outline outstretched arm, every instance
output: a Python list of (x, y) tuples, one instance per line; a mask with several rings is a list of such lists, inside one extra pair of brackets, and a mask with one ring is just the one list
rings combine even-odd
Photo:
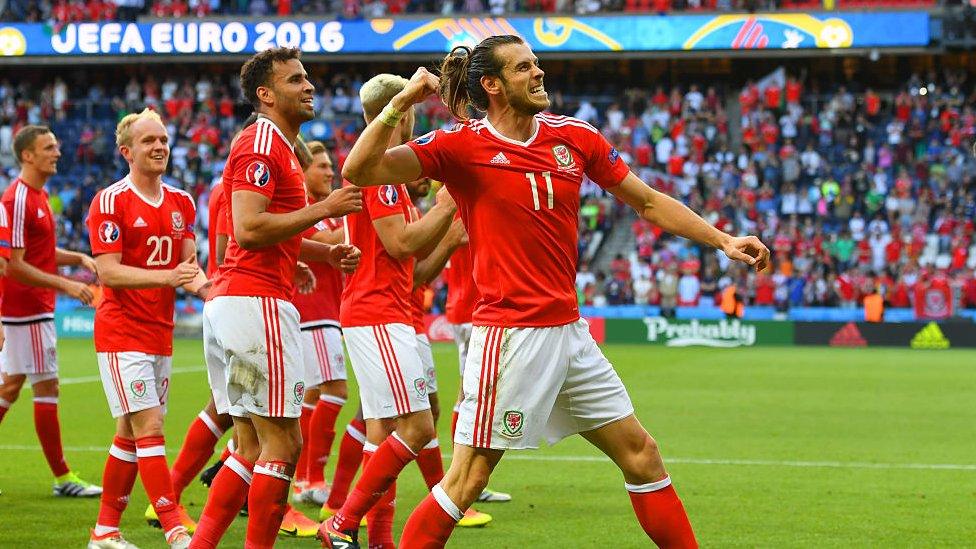
[(735, 237), (717, 229), (680, 202), (651, 188), (632, 173), (628, 174), (621, 183), (607, 190), (634, 209), (643, 218), (668, 232), (721, 250), (730, 258), (755, 267), (757, 271), (763, 271), (768, 265), (770, 252), (767, 247), (755, 236)]

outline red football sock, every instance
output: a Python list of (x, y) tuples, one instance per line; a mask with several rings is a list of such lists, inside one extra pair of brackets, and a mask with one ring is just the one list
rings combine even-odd
[(352, 530), (358, 528), (361, 519), (366, 513), (386, 491), (406, 465), (417, 456), (404, 444), (395, 432), (379, 446), (363, 472), (362, 476), (348, 497), (340, 512), (334, 518), (334, 526), (339, 530)]
[(455, 405), (452, 412), (451, 427), (451, 437), (452, 443), (455, 436), (456, 430), (459, 414), (459, 406)]
[(400, 549), (426, 549), (443, 548), (456, 525), (463, 515), (439, 485), (435, 485), (430, 494), (417, 506), (408, 519), (401, 535)]
[(136, 441), (136, 450), (139, 473), (150, 502), (155, 509), (163, 530), (168, 538), (174, 529), (182, 527), (173, 490), (165, 455), (165, 446), (164, 437), (160, 436), (139, 437)]
[(396, 549), (392, 529), (395, 512), (396, 482), (394, 481), (387, 490), (373, 506), (367, 514), (367, 536), (369, 549)]
[(50, 468), (55, 477), (59, 477), (68, 473), (70, 470), (64, 458), (58, 414), (58, 397), (34, 397), (34, 422), (37, 435)]
[(682, 503), (671, 484), (670, 476), (660, 481), (643, 485), (625, 484), (639, 522), (646, 533), (662, 549), (694, 548), (698, 547), (693, 531)]
[(259, 461), (255, 463), (253, 480), (248, 495), (248, 523), (245, 544), (245, 549), (269, 549), (273, 547), (284, 515), (287, 509), (287, 499), (294, 466), (288, 463), (279, 461)]
[(305, 481), (307, 478), (306, 472), (308, 460), (309, 438), (310, 436), (309, 427), (315, 406), (303, 402), (299, 422), (303, 443), (297, 463), (294, 477), (295, 483)]
[(4, 399), (0, 398), (0, 421), (1, 423), (5, 415), (9, 410), (11, 406), (10, 402)]
[(201, 471), (213, 454), (215, 446), (224, 433), (205, 412), (201, 412), (195, 420), (190, 425), (179, 453), (173, 464), (170, 474), (175, 498), (178, 503), (182, 493), (190, 483)]
[(306, 441), (306, 446), (308, 450), (307, 479), (310, 483), (324, 483), (324, 468), (328, 459), (335, 436), (335, 423), (345, 400), (329, 395), (321, 395), (312, 415), (310, 425), (310, 436)]
[(441, 481), (444, 475), (443, 463), (438, 439), (435, 438), (419, 452), (416, 461), (427, 486), (428, 490)]
[(365, 439), (365, 423), (361, 420), (354, 420), (348, 425), (340, 444), (336, 468), (331, 487), (330, 496), (326, 506), (332, 509), (340, 509), (345, 502), (352, 482), (362, 460), (363, 446)]
[(221, 454), (219, 461), (224, 462), (231, 456), (233, 452), (233, 439), (230, 439)]
[(97, 534), (101, 535), (118, 530), (122, 514), (127, 506), (129, 499), (138, 471), (135, 441), (116, 436), (110, 449), (103, 473), (103, 491), (101, 495), (99, 512), (96, 526)]
[(231, 454), (226, 460), (213, 481), (207, 502), (192, 539), (191, 549), (212, 549), (216, 547), (226, 530), (238, 514), (247, 497), (252, 478), (253, 465), (237, 454)]

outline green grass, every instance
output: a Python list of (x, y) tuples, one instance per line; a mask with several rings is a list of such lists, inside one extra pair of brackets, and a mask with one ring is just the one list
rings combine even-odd
[[(845, 350), (820, 348), (686, 349), (614, 345), (605, 349), (630, 390), (639, 417), (658, 440), (703, 547), (918, 547), (973, 546), (976, 536), (976, 353), (963, 351)], [(457, 530), (451, 547), (646, 547), (647, 542), (635, 521), (618, 471), (577, 436), (542, 451), (510, 454), (498, 467), (491, 486), (513, 493), (513, 503), (480, 506), (496, 520), (483, 530)], [(56, 500), (50, 493), (51, 478), (40, 451), (36, 449), (29, 394), (24, 394), (0, 426), (0, 548), (83, 546), (97, 513), (97, 500)], [(69, 464), (92, 481), (99, 478), (114, 427), (99, 382), (64, 384), (61, 399), (62, 426)], [(174, 375), (167, 429), (171, 460), (187, 426), (207, 399), (206, 373), (199, 369)], [(60, 342), (62, 379), (98, 375), (90, 340)], [(129, 539), (144, 548), (163, 547), (161, 535), (141, 522), (147, 499), (138, 483), (122, 526)], [(396, 533), (425, 490), (419, 473), (411, 465), (399, 482)], [(456, 392), (456, 355), (452, 346), (435, 345), (443, 396)], [(203, 365), (199, 341), (177, 341), (174, 367), (185, 368)], [(192, 515), (199, 515), (207, 493), (196, 483), (183, 496)], [(245, 523), (240, 518), (226, 534), (224, 547), (241, 547)], [(314, 540), (281, 540), (280, 547), (316, 547)], [(441, 440), (448, 440), (446, 416), (440, 423)], [(349, 405), (340, 419), (340, 431), (354, 408)]]

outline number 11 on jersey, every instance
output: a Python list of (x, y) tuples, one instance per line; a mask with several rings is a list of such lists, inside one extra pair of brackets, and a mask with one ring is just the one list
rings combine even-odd
[[(526, 172), (525, 175), (529, 182), (531, 187), (534, 209), (537, 211), (541, 209), (540, 199), (538, 192), (538, 187), (535, 173), (531, 172)], [(546, 184), (547, 196), (547, 209), (553, 209), (554, 203), (553, 189), (551, 176), (551, 172), (547, 171), (543, 172), (540, 172)]]

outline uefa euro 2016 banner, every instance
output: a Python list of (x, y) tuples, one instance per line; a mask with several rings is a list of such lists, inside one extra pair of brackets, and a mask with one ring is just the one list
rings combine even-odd
[(537, 51), (590, 52), (889, 47), (922, 47), (930, 43), (929, 14), (923, 11), (859, 13), (783, 13), (704, 15), (565, 17), (514, 17), (300, 21), (214, 21), (184, 20), (149, 23), (92, 23), (70, 24), (56, 31), (46, 24), (0, 24), (0, 56), (249, 54), (277, 46), (298, 47), (309, 54), (352, 54), (443, 53), (460, 44), (471, 45), (490, 35), (519, 34)]

